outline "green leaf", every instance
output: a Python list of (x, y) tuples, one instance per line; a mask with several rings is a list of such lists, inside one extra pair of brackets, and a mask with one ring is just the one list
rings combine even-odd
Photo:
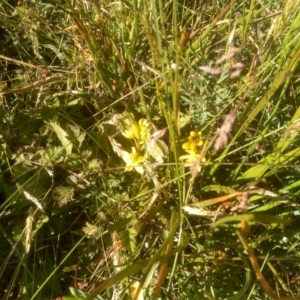
[(75, 147), (80, 148), (82, 144), (85, 139), (86, 134), (84, 133), (86, 132), (81, 132), (81, 131), (78, 126), (68, 125), (68, 131), (67, 136), (68, 134), (68, 139), (71, 141), (74, 146)]
[(57, 202), (60, 205), (58, 206), (62, 206), (73, 200), (74, 194), (74, 188), (69, 186), (60, 186), (55, 188), (53, 193), (53, 197)]
[(287, 225), (291, 224), (293, 220), (290, 218), (285, 218), (277, 217), (272, 215), (258, 214), (240, 214), (242, 215), (238, 215), (225, 217), (217, 221), (213, 226), (213, 228), (215, 228), (220, 225), (224, 223), (233, 222), (238, 222), (244, 220), (244, 221), (253, 222), (267, 223), (271, 224), (271, 223)]
[(120, 233), (119, 231), (119, 238), (121, 239), (122, 243), (122, 244), (125, 248), (129, 250), (133, 253), (135, 251), (136, 245), (136, 238), (135, 238), (137, 234), (136, 230), (134, 228), (130, 228), (127, 230), (128, 229), (124, 230), (123, 229)]
[(49, 124), (51, 128), (57, 135), (57, 136), (65, 150), (67, 154), (68, 155), (72, 153), (72, 143), (69, 141), (68, 136), (68, 135), (57, 123), (51, 122)]
[(150, 142), (149, 146), (147, 148), (147, 152), (156, 162), (160, 164), (164, 162), (168, 154), (168, 148), (166, 144), (162, 141), (160, 140), (158, 140), (152, 143)]

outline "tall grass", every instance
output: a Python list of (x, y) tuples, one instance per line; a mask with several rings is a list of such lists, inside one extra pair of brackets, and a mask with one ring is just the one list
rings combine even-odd
[(300, 11), (298, 0), (275, 1), (135, 1), (67, 1), (62, 3), (53, 1), (22, 1), (13, 4), (4, 0), (0, 5), (0, 54), (1, 146), (0, 257), (0, 299), (183, 299), (299, 299), (299, 159), (300, 155), (299, 130), (300, 111), (299, 104)]

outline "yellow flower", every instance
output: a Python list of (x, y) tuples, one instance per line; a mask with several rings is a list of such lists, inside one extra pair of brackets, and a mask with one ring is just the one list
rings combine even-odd
[[(183, 155), (179, 157), (179, 160), (184, 160), (185, 162), (185, 166), (191, 166), (191, 165), (195, 160), (200, 158), (201, 155), (196, 153), (193, 151), (191, 151), (187, 150), (188, 154)], [(201, 160), (201, 162), (206, 162), (206, 159), (203, 157)]]
[(126, 164), (125, 172), (126, 171), (130, 171), (133, 169), (135, 169), (138, 173), (143, 174), (144, 172), (144, 168), (140, 164), (145, 160), (144, 156), (142, 156), (138, 153), (134, 147), (132, 147), (132, 153), (129, 153), (125, 151), (122, 151), (121, 155)]
[(124, 132), (123, 133), (124, 136), (128, 139), (130, 139), (139, 138), (140, 130), (140, 128), (138, 124), (133, 124), (130, 130), (128, 130)]
[(126, 22), (126, 26), (131, 26), (133, 22), (129, 17), (127, 17)]
[(192, 151), (193, 152), (198, 153), (200, 148), (203, 144), (202, 136), (201, 132), (190, 131), (190, 135), (188, 138), (188, 142), (187, 142), (182, 145), (182, 148), (188, 152), (188, 151)]
[(197, 132), (193, 131), (189, 133), (191, 134), (188, 138), (188, 142), (184, 143), (182, 147), (187, 153), (187, 154), (180, 156), (179, 159), (185, 162), (185, 166), (188, 167), (196, 166), (199, 172), (201, 168), (201, 162), (206, 162), (205, 156), (201, 158), (201, 154), (200, 149), (203, 144), (202, 136), (201, 132)]
[(149, 122), (145, 119), (141, 119), (139, 120), (140, 134), (140, 140), (142, 141), (146, 141), (150, 135), (150, 126)]
[(149, 122), (145, 119), (140, 119), (138, 123), (139, 124), (133, 124), (130, 130), (123, 132), (123, 135), (128, 139), (136, 139), (140, 142), (146, 141), (149, 139), (150, 135), (150, 126)]

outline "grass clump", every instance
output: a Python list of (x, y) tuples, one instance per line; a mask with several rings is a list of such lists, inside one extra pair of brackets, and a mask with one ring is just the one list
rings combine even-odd
[(299, 299), (299, 191), (299, 101), (300, 11), (296, 1), (217, 1), (201, 3), (194, 1), (112, 1), (99, 2), (91, 1), (47, 1), (1, 2), (0, 7), (0, 76), (1, 126), (0, 139), (1, 177), (0, 226), (1, 242), (0, 299), (203, 299)]

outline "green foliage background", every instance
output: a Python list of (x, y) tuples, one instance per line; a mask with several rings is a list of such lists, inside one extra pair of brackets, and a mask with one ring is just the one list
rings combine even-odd
[[(0, 299), (208, 299), (300, 299), (299, 211), (300, 103), (299, 67), (300, 47), (300, 9), (298, 0), (272, 1), (169, 1), (159, 0), (135, 1), (5, 1), (0, 2), (0, 154), (1, 174), (0, 221)], [(189, 169), (180, 157), (187, 153), (181, 148), (193, 131), (202, 133), (203, 145)], [(126, 138), (126, 132), (138, 128), (140, 119), (145, 120), (148, 140)], [(143, 159), (137, 163), (130, 154), (133, 147)], [(216, 152), (216, 144), (220, 135), (225, 141), (220, 150)], [(243, 63), (240, 73), (234, 77), (235, 63)], [(251, 225), (251, 233), (245, 230), (246, 224)], [(236, 48), (236, 54), (226, 58)]]

